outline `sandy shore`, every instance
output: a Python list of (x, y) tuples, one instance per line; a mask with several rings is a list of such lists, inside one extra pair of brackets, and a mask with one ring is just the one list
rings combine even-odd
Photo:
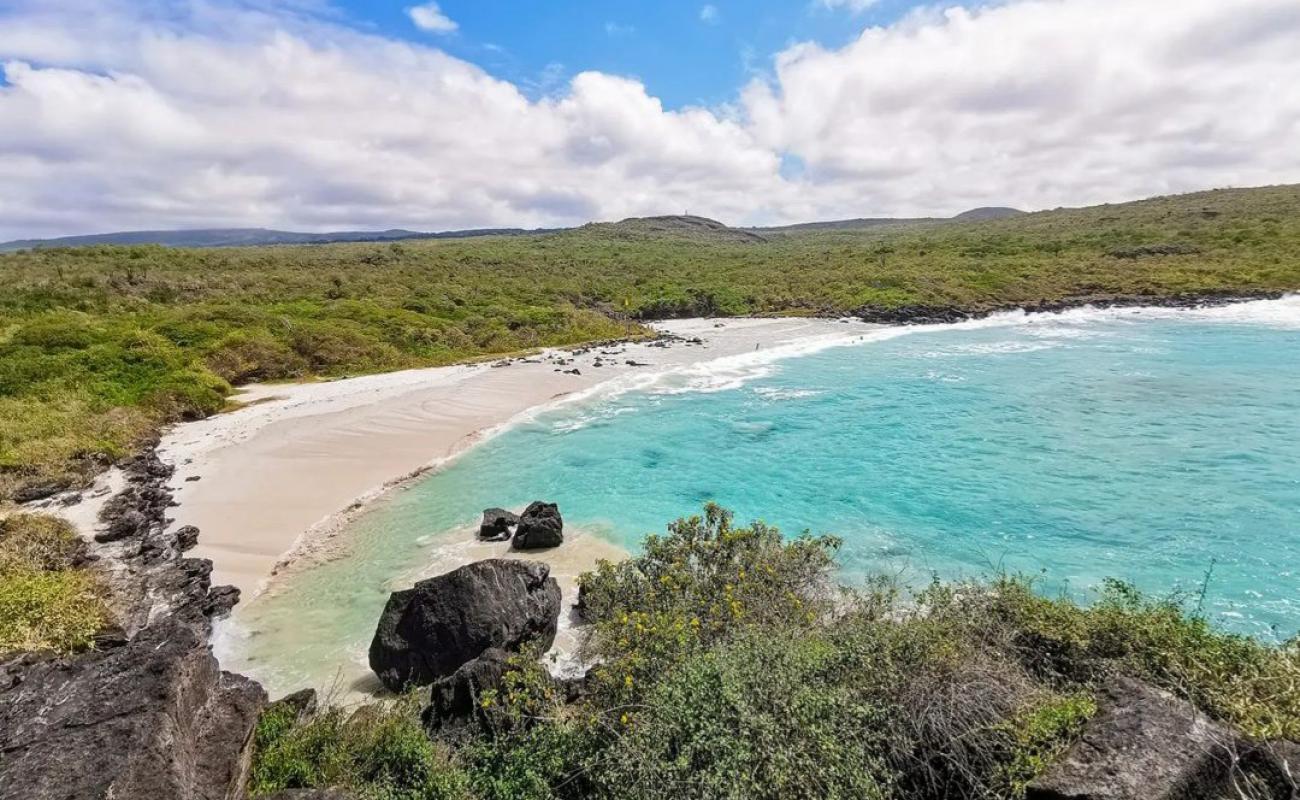
[(849, 338), (867, 326), (812, 319), (679, 320), (659, 326), (667, 333), (704, 340), (702, 344), (675, 343), (668, 348), (639, 343), (596, 349), (579, 356), (556, 350), (502, 367), (486, 364), (415, 370), (308, 384), (249, 386), (235, 399), (247, 405), (236, 411), (174, 428), (161, 441), (160, 457), (176, 466), (174, 526), (195, 525), (202, 532), (194, 555), (214, 561), (213, 581), (238, 586), (247, 599), (261, 591), (286, 557), (309, 549), (358, 507), (409, 477), (437, 465), (522, 415), (618, 381), (637, 381), (650, 374), (732, 356), (736, 357), (826, 337)]

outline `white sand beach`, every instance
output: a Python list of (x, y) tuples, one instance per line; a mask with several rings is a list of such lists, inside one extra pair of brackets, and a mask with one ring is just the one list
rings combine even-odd
[[(387, 490), (443, 462), (522, 415), (618, 381), (636, 381), (649, 374), (731, 356), (740, 356), (827, 338), (850, 338), (866, 326), (814, 319), (680, 320), (658, 326), (666, 333), (703, 340), (702, 345), (678, 341), (665, 348), (642, 343), (592, 349), (581, 356), (555, 350), (500, 366), (484, 364), (413, 370), (325, 382), (248, 386), (234, 399), (246, 405), (238, 410), (176, 427), (164, 436), (159, 455), (176, 466), (174, 526), (195, 525), (202, 531), (194, 555), (214, 561), (213, 583), (239, 586), (246, 601), (267, 587), (274, 574), (297, 557), (319, 547), (350, 515)], [(585, 563), (608, 555), (608, 547), (593, 541), (589, 560), (570, 552), (555, 557)]]

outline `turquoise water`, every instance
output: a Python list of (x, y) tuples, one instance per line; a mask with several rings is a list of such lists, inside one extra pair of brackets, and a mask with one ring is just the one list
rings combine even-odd
[[(965, 325), (869, 333), (864, 341), (794, 347), (783, 360), (764, 352), (668, 374), (634, 391), (611, 392), (553, 410), (501, 433), (360, 519), (352, 556), (303, 574), (288, 593), (252, 605), (259, 623), (275, 629), (277, 608), (314, 608), (344, 649), (357, 655), (368, 639), (392, 578), (409, 570), (442, 531), (473, 525), (486, 506), (517, 507), (539, 498), (558, 502), (567, 521), (633, 550), (643, 535), (711, 500), (735, 510), (740, 521), (759, 517), (791, 533), (807, 529), (841, 535), (844, 579), (884, 570), (916, 583), (940, 577), (980, 577), (1004, 570), (1040, 574), (1044, 590), (1070, 592), (1085, 600), (1105, 576), (1121, 577), (1156, 593), (1198, 590), (1209, 574), (1205, 609), (1223, 627), (1272, 639), (1300, 631), (1300, 300), (1290, 299), (1201, 312), (1073, 312), (1058, 316), (1011, 316)], [(846, 325), (846, 337), (866, 329)]]

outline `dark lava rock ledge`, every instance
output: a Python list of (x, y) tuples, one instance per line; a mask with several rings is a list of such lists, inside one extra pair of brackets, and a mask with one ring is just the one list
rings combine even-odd
[(106, 504), (101, 520), (104, 524), (89, 552), (111, 593), (110, 610), (118, 626), (100, 635), (96, 651), (60, 658), (25, 653), (0, 665), (0, 800), (87, 800), (105, 798), (136, 798), (152, 800), (237, 800), (244, 797), (253, 730), (267, 695), (255, 681), (221, 670), (208, 645), (213, 619), (227, 613), (238, 600), (238, 589), (210, 586), (211, 561), (184, 557), (198, 537), (192, 527), (168, 534), (166, 512), (174, 503), (166, 485), (173, 471), (151, 451), (124, 466), (129, 485)]

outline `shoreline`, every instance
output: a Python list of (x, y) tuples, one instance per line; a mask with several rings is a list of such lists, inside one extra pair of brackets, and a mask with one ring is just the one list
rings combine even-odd
[[(859, 316), (709, 317), (656, 321), (648, 325), (674, 340), (669, 347), (661, 340), (599, 342), (475, 362), (293, 384), (251, 384), (234, 393), (235, 410), (165, 429), (155, 451), (176, 470), (172, 482), (177, 506), (168, 531), (192, 525), (201, 529), (196, 557), (213, 559), (213, 584), (234, 584), (248, 601), (270, 587), (278, 574), (329, 543), (372, 503), (445, 466), (483, 440), (563, 403), (578, 401), (629, 376), (652, 376), (751, 352), (750, 345), (769, 346), (827, 337), (850, 342), (860, 333), (982, 323), (1001, 315), (1058, 315), (1075, 311), (1196, 311), (1298, 296), (1273, 290), (1141, 297), (1082, 298), (971, 311), (940, 307), (917, 307), (888, 312), (858, 311)], [(89, 539), (100, 528), (99, 509), (122, 485), (121, 469), (113, 467), (67, 501), (58, 496), (22, 507), (65, 516)], [(319, 461), (311, 471), (325, 483), (307, 484), (271, 467), (299, 467)], [(376, 437), (397, 450), (393, 453), (358, 453), (355, 440)], [(419, 423), (446, 423), (449, 415), (455, 431), (430, 434)], [(364, 462), (365, 483), (352, 479), (352, 462)], [(428, 408), (435, 400), (451, 406), (454, 414)], [(347, 472), (346, 489), (330, 478)], [(464, 419), (466, 411), (483, 411), (475, 420)], [(502, 394), (513, 394), (512, 402), (501, 403)]]
[(157, 449), (160, 459), (175, 466), (173, 529), (193, 524), (201, 532), (194, 556), (213, 560), (213, 583), (236, 585), (246, 602), (270, 588), (289, 567), (329, 555), (339, 533), (376, 501), (440, 468), (492, 436), (551, 408), (605, 391), (627, 390), (654, 376), (703, 363), (825, 337), (843, 340), (881, 326), (804, 318), (683, 319), (654, 325), (675, 340), (590, 345), (488, 363), (419, 369), (322, 382), (249, 386), (232, 399), (246, 405), (236, 410), (172, 428), (164, 434)]

